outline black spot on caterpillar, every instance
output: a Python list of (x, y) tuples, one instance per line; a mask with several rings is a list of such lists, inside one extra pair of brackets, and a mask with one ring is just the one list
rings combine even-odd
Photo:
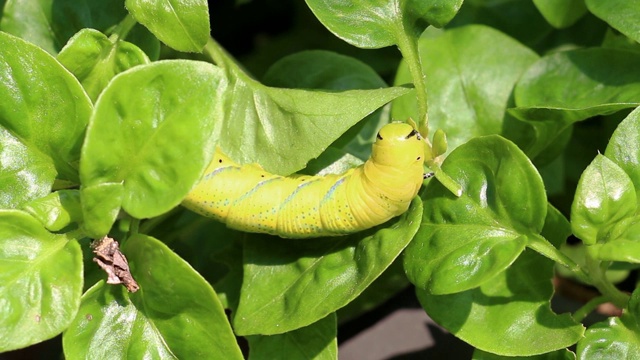
[(411, 125), (403, 123), (392, 123), (384, 126), (378, 133), (376, 141), (373, 145), (371, 157), (362, 165), (339, 175), (312, 176), (298, 175), (287, 177), (267, 173), (256, 164), (240, 166), (223, 154), (217, 151), (203, 178), (182, 202), (185, 207), (202, 215), (224, 222), (231, 228), (249, 232), (267, 233), (287, 238), (303, 238), (342, 235), (359, 231), (378, 225), (407, 211), (411, 201), (416, 195), (425, 177), (423, 172), (424, 144), (419, 134)]

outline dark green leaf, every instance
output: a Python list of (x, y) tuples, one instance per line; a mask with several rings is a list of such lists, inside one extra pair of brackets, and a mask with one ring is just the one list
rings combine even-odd
[[(518, 142), (523, 136), (531, 131), (529, 127), (505, 114), (514, 84), (525, 70), (536, 61), (537, 55), (527, 48), (501, 33), (488, 27), (474, 25), (443, 32), (441, 36), (430, 38), (424, 36), (420, 39), (419, 48), (427, 81), (427, 88), (429, 104), (429, 123), (430, 133), (442, 128), (446, 133), (449, 151), (476, 136), (495, 134), (501, 134)], [(415, 94), (410, 94), (394, 101), (392, 111), (393, 118), (400, 119), (411, 117), (416, 119), (418, 115)], [(398, 70), (395, 84), (407, 83), (412, 78), (404, 61)], [(505, 58), (509, 59), (509, 67), (503, 66)]]
[(126, 7), (136, 20), (150, 30), (156, 37), (169, 46), (179, 51), (192, 52), (201, 52), (209, 38), (209, 22), (208, 3), (204, 0), (164, 0), (160, 1), (132, 0), (125, 0)]
[[(41, 49), (20, 39), (4, 33), (0, 33), (0, 110), (0, 125), (32, 151), (50, 158), (58, 173), (58, 178), (77, 182), (77, 168), (86, 125), (92, 109), (91, 102), (76, 79), (52, 57)], [(46, 171), (40, 174), (39, 184), (47, 176)], [(36, 155), (32, 161), (44, 166)]]
[(258, 335), (247, 337), (250, 349), (249, 356), (249, 360), (269, 360), (281, 358), (285, 353), (288, 360), (305, 360), (309, 359), (324, 360), (332, 360), (337, 359), (337, 324), (335, 312), (322, 319), (312, 324), (305, 327), (282, 334), (262, 336)]
[(476, 288), (505, 270), (521, 253), (530, 237), (536, 237), (542, 231), (547, 207), (547, 203), (541, 178), (529, 160), (513, 143), (497, 136), (474, 138), (452, 152), (443, 164), (443, 168), (463, 189), (462, 197), (455, 197), (439, 183), (431, 181), (424, 191), (423, 199), (427, 205), (420, 229), (405, 253), (405, 268), (410, 281), (434, 294), (446, 294)]
[(584, 2), (586, 0), (567, 0), (563, 1), (551, 0), (532, 0), (538, 9), (549, 23), (556, 28), (564, 28), (572, 25), (580, 18), (588, 12)]
[(143, 51), (133, 44), (123, 41), (112, 41), (99, 31), (92, 29), (83, 29), (71, 38), (58, 55), (57, 60), (70, 70), (82, 84), (85, 90), (94, 102), (113, 76), (137, 65), (146, 64), (149, 60)]
[[(123, 184), (122, 207), (130, 214), (138, 218), (152, 217), (165, 212), (178, 205), (201, 175), (212, 156), (222, 111), (222, 97), (227, 83), (219, 68), (207, 63), (181, 60), (159, 62), (134, 68), (115, 77), (96, 103), (96, 109), (89, 128), (83, 150), (81, 173), (83, 189), (101, 184)], [(88, 194), (83, 191), (83, 201), (88, 200)]]
[(165, 245), (154, 239), (141, 234), (128, 239), (122, 249), (129, 261), (133, 275), (141, 287), (135, 294), (126, 293), (123, 286), (105, 285), (102, 281), (85, 293), (78, 315), (62, 339), (66, 358), (87, 358), (99, 353), (112, 358), (238, 359), (243, 359), (221, 305), (209, 284), (183, 260), (176, 255)]
[(355, 46), (363, 48), (378, 48), (398, 44), (407, 35), (412, 38), (416, 38), (430, 25), (441, 27), (450, 21), (457, 12), (462, 4), (462, 0), (417, 0), (369, 1), (357, 0), (348, 2), (336, 0), (306, 0), (307, 4), (322, 23), (338, 37)]
[(0, 211), (0, 304), (0, 352), (21, 348), (43, 341), (61, 333), (70, 323), (78, 310), (82, 288), (82, 253), (77, 242), (62, 235), (54, 235), (45, 230), (39, 222), (23, 211)]
[(350, 302), (366, 289), (397, 257), (417, 231), (422, 210), (422, 203), (416, 198), (407, 213), (378, 229), (343, 237), (316, 239), (312, 241), (290, 240), (267, 236), (252, 236), (250, 240), (245, 242), (244, 277), (239, 305), (233, 320), (236, 333), (245, 335), (256, 334), (270, 335), (283, 333), (306, 326), (323, 318)]
[(627, 36), (640, 43), (640, 25), (636, 20), (640, 14), (639, 4), (637, 0), (609, 0), (605, 1), (597, 0), (585, 0), (587, 8), (594, 14), (605, 21), (610, 25)]

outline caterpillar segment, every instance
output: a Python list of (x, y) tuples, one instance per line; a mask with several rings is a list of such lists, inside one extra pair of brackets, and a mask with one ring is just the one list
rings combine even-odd
[(371, 157), (362, 165), (339, 175), (312, 176), (296, 175), (287, 177), (271, 174), (255, 165), (238, 165), (218, 150), (215, 155), (203, 178), (183, 201), (183, 206), (199, 214), (224, 222), (231, 228), (248, 232), (266, 233), (287, 238), (304, 238), (342, 235), (360, 231), (383, 223), (407, 211), (411, 201), (416, 195), (423, 181), (424, 144), (418, 132), (410, 125), (403, 123), (390, 123), (381, 128), (373, 145)]

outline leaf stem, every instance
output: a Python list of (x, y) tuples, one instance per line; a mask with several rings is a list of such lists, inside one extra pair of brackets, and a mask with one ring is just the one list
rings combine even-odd
[(580, 281), (591, 284), (592, 280), (589, 273), (588, 273), (578, 264), (554, 246), (546, 239), (539, 235), (533, 237), (529, 236), (529, 242), (528, 247), (544, 256), (565, 267), (571, 271)]
[(418, 48), (417, 41), (413, 41), (412, 37), (405, 31), (403, 26), (397, 33), (398, 48), (407, 64), (413, 80), (418, 104), (418, 110), (419, 120), (418, 118), (419, 129), (423, 136), (427, 137), (428, 125), (428, 105), (427, 100), (426, 77), (423, 72), (422, 65)]
[(608, 297), (602, 295), (592, 299), (576, 311), (574, 312), (573, 317), (576, 321), (581, 322), (588, 315), (596, 309), (601, 304), (609, 302)]
[(586, 266), (589, 273), (592, 285), (598, 289), (602, 295), (606, 296), (612, 303), (621, 309), (627, 307), (629, 296), (615, 287), (605, 276), (605, 271), (608, 266), (608, 262), (603, 262), (597, 259), (594, 253), (595, 249), (592, 247), (588, 246), (586, 247), (585, 258)]

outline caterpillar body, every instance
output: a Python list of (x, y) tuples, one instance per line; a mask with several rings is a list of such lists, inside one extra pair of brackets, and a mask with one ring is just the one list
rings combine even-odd
[(268, 173), (256, 164), (240, 166), (217, 150), (203, 178), (183, 201), (182, 205), (197, 213), (226, 223), (228, 227), (249, 232), (266, 233), (287, 238), (303, 238), (342, 235), (359, 231), (381, 224), (407, 211), (411, 201), (416, 195), (423, 181), (424, 144), (420, 135), (411, 125), (404, 123), (390, 123), (381, 128), (373, 145), (371, 157), (362, 165), (339, 175), (312, 176), (298, 175), (286, 177)]

